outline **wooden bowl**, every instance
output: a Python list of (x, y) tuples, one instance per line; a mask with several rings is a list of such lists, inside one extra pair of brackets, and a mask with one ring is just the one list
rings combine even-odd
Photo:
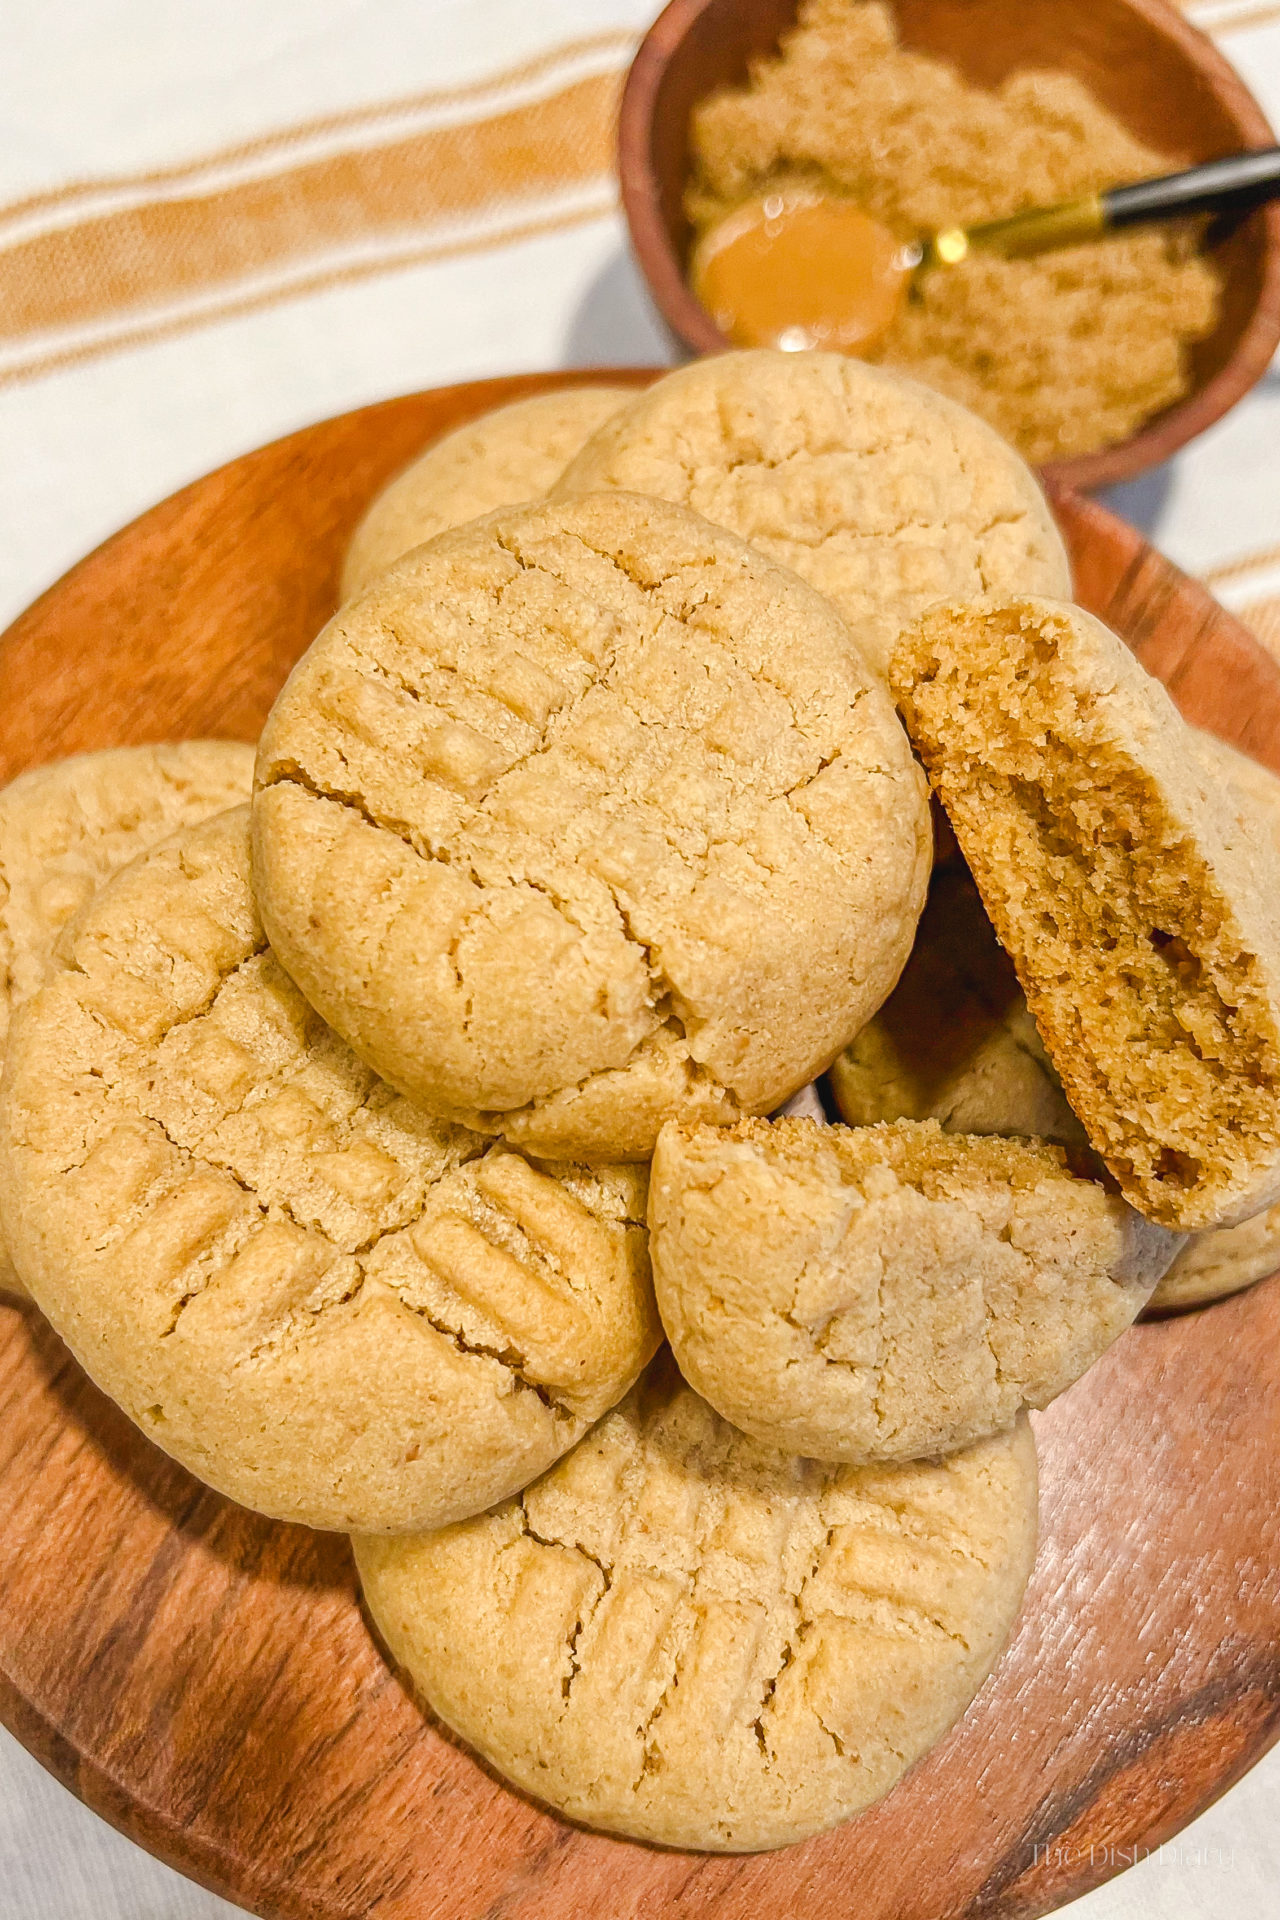
[[(1136, 136), (1160, 150), (1175, 147), (1197, 161), (1276, 143), (1260, 104), (1212, 43), (1163, 0), (892, 0), (903, 45), (948, 59), (972, 82), (993, 87), (1012, 71), (1030, 66), (1062, 69), (1078, 77)], [(716, 88), (745, 81), (750, 60), (772, 51), (795, 18), (798, 0), (672, 0), (645, 37), (633, 62), (622, 99), (619, 142), (621, 192), (634, 250), (657, 305), (676, 340), (696, 353), (717, 351), (729, 344), (684, 278), (692, 236), (682, 208), (691, 108)], [(1226, 413), (1264, 373), (1280, 341), (1280, 202), (1242, 221), (1212, 249), (1224, 281), (1223, 309), (1215, 332), (1191, 349), (1193, 386), (1190, 394), (1120, 445), (1049, 464), (1044, 471), (1056, 483), (1086, 490), (1132, 478), (1170, 456)]]
[[(723, 1858), (662, 1851), (574, 1828), (509, 1789), (416, 1709), (380, 1656), (361, 1616), (347, 1541), (265, 1521), (209, 1491), (159, 1451), (96, 1390), (37, 1315), (0, 1304), (0, 1718), (54, 1774), (135, 1841), (267, 1920), (576, 1920), (576, 1916), (742, 1920), (773, 1912), (822, 1920), (1027, 1920), (1087, 1890), (1175, 1832), (1253, 1763), (1280, 1729), (1280, 1277), (1197, 1314), (1133, 1329), (1036, 1423), (1042, 1465), (1041, 1552), (1011, 1645), (961, 1724), (875, 1809), (835, 1831), (777, 1854)], [(239, 459), (153, 509), (79, 564), (0, 639), (0, 779), (69, 751), (210, 732), (254, 739), (283, 678), (333, 607), (343, 546), (373, 493), (429, 439), (506, 400), (591, 378), (644, 383), (652, 369), (494, 380), (407, 397), (328, 421)], [(1280, 770), (1280, 668), (1242, 626), (1101, 506), (1065, 495), (1056, 502), (1084, 601), (1125, 635), (1190, 716)]]

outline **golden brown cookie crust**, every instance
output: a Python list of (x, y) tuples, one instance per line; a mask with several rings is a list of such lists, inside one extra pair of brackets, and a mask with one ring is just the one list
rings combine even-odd
[[(23, 773), (0, 793), (0, 1062), (13, 1010), (45, 982), (60, 931), (112, 873), (167, 835), (249, 798), (255, 749), (238, 741), (202, 741), (120, 748), (80, 755)], [(25, 1297), (26, 1291), (0, 1239), (0, 1291)]]
[(924, 783), (886, 695), (865, 670), (835, 609), (798, 579), (680, 506), (609, 492), (490, 517), (418, 549), (333, 620), (289, 678), (262, 736), (254, 808), (255, 883), (273, 948), (314, 1006), (393, 1084), (426, 1106), (544, 1153), (647, 1157), (661, 1121), (675, 1113), (716, 1120), (775, 1106), (827, 1064), (890, 990), (910, 948), (932, 849)]
[(0, 1194), (6, 1230), (37, 1302), (97, 1383), (159, 1444), (219, 1491), (272, 1516), (326, 1528), (396, 1531), (438, 1524), (503, 1499), (548, 1465), (627, 1390), (657, 1342), (643, 1226), (644, 1176), (641, 1169), (560, 1167), (552, 1177), (517, 1153), (421, 1113), (379, 1080), (312, 1012), (267, 947), (250, 891), (247, 806), (170, 839), (117, 876), (77, 920), (63, 970), (18, 1014), (0, 1104)]
[(1025, 1407), (1042, 1408), (1084, 1373), (1142, 1309), (1167, 1261), (1166, 1234), (1143, 1221), (1117, 1196), (1067, 1171), (1061, 1151), (1040, 1142), (946, 1133), (932, 1120), (852, 1129), (797, 1119), (743, 1122), (731, 1129), (665, 1127), (651, 1169), (649, 1216), (655, 1287), (664, 1328), (684, 1377), (727, 1419), (762, 1442), (819, 1459), (857, 1464), (933, 1457), (1007, 1429)]
[(596, 385), (564, 389), (516, 401), (470, 421), (433, 443), (380, 492), (357, 527), (345, 557), (341, 583), (341, 599), (350, 599), (404, 553), (443, 532), (499, 509), (544, 497), (588, 437), (634, 396), (634, 389)]
[(871, 668), (881, 677), (900, 629), (935, 601), (994, 592), (1070, 596), (1069, 563), (1049, 507), (1031, 471), (1000, 436), (964, 408), (902, 376), (839, 354), (758, 350), (721, 354), (676, 370), (634, 399), (589, 440), (553, 489), (556, 496), (613, 486), (672, 500), (735, 532), (809, 581), (841, 608)]
[(1035, 1553), (1035, 1452), (1028, 1424), (943, 1461), (890, 1468), (829, 1467), (764, 1448), (719, 1419), (661, 1358), (620, 1408), (523, 1497), (473, 1521), (413, 1540), (354, 1542), (366, 1600), (387, 1646), (431, 1708), (516, 1786), (588, 1825), (667, 1845), (728, 1852), (778, 1847), (827, 1828), (877, 1800), (962, 1713), (1007, 1639)]
[(1209, 787), (1186, 727), (1166, 693), (1116, 637), (1083, 610), (1042, 600), (938, 608), (905, 635), (894, 657), (892, 679), (907, 725), (947, 811), (1001, 942), (1013, 958), (1033, 1016), (1071, 1106), (1129, 1201), (1152, 1220), (1181, 1231), (1233, 1225), (1280, 1199), (1280, 869), (1272, 849), (1244, 829), (1239, 806)]

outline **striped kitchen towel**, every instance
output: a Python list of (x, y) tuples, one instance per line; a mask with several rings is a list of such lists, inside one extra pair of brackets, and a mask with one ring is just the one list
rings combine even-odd
[[(457, 378), (558, 364), (665, 359), (671, 351), (628, 261), (612, 163), (621, 77), (657, 2), (650, 0), (305, 0), (48, 0), (15, 0), (0, 25), (0, 341), (0, 624), (113, 527), (202, 470), (306, 421), (396, 392)], [(1178, 459), (1161, 489), (1123, 490), (1118, 503), (1280, 648), (1280, 390), (1273, 375), (1222, 427)], [(1189, 18), (1216, 36), (1263, 97), (1280, 106), (1280, 0), (1185, 0)]]

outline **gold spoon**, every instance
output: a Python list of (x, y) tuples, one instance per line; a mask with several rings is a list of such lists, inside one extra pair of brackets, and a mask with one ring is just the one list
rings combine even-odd
[(690, 263), (692, 289), (726, 335), (738, 345), (768, 345), (790, 350), (822, 346), (856, 354), (877, 346), (892, 326), (918, 273), (957, 265), (977, 250), (1017, 258), (1072, 245), (1141, 223), (1208, 213), (1240, 213), (1280, 194), (1280, 146), (1218, 160), (1177, 174), (1119, 187), (968, 228), (954, 227), (906, 244), (849, 200), (801, 187), (763, 194), (737, 208), (701, 238)]

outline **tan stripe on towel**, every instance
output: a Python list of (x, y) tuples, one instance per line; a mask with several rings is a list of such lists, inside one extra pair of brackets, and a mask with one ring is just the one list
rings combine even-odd
[(1280, 18), (1280, 0), (1241, 0), (1233, 7), (1217, 4), (1212, 0), (1180, 0), (1183, 9), (1202, 31), (1212, 36), (1224, 35), (1264, 25)]
[(1225, 562), (1205, 570), (1201, 577), (1211, 587), (1224, 585), (1246, 577), (1251, 573), (1267, 571), (1280, 564), (1280, 545), (1275, 545), (1260, 551)]
[(131, 320), (122, 316), (114, 326), (69, 339), (0, 368), (0, 390), (111, 352), (178, 336), (213, 322), (268, 308), (299, 297), (433, 261), (500, 247), (596, 219), (616, 205), (616, 193), (611, 183), (603, 183), (600, 193), (565, 213), (533, 211), (509, 224), (487, 228), (483, 233), (391, 249), (339, 265), (321, 268), (251, 292), (231, 288), (201, 304)]
[(211, 151), (194, 162), (97, 180), (81, 180), (0, 207), (0, 247), (9, 243), (9, 230), (17, 224), (68, 224), (116, 196), (133, 201), (171, 196), (176, 188), (199, 196), (231, 169), (278, 173), (302, 149), (327, 141), (357, 148), (376, 144), (379, 130), (391, 123), (449, 117), (481, 121), (518, 102), (514, 97), (535, 89), (543, 98), (561, 90), (565, 70), (588, 65), (597, 70), (621, 70), (633, 48), (635, 35), (612, 30), (561, 44), (537, 57), (479, 81), (430, 90), (338, 114), (320, 117), (253, 139)]
[(0, 341), (162, 304), (326, 253), (355, 237), (378, 241), (428, 231), (494, 204), (532, 199), (591, 180), (609, 169), (618, 77), (608, 73), (579, 80), (555, 95), (478, 122), (426, 131), (392, 143), (336, 154), (206, 195), (158, 200), (38, 235), (0, 253)]

